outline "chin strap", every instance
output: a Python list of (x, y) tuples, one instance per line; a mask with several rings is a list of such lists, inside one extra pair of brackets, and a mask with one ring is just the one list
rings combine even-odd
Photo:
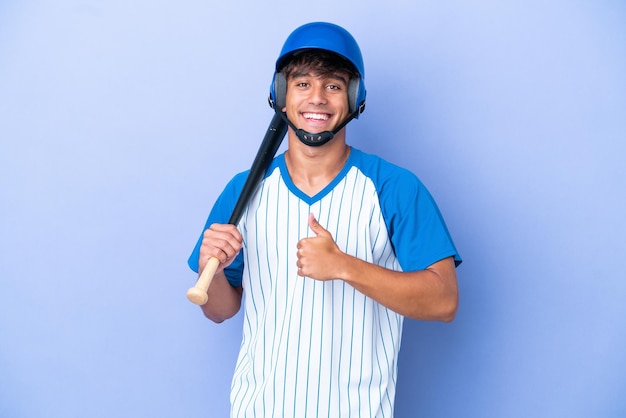
[(304, 130), (296, 128), (287, 117), (286, 113), (279, 110), (275, 110), (295, 133), (302, 143), (308, 146), (320, 146), (325, 144), (335, 137), (333, 136), (348, 124), (354, 118), (363, 111), (360, 108), (351, 114), (340, 124), (332, 131), (325, 131), (318, 133), (311, 133)]

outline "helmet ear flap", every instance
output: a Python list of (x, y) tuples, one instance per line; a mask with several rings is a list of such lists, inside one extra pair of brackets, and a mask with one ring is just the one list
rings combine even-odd
[(357, 106), (357, 102), (356, 104), (357, 99), (359, 83), (360, 79), (350, 79), (348, 87), (348, 94), (349, 106), (350, 112), (354, 112)]
[(282, 72), (276, 72), (273, 83), (271, 91), (270, 100), (270, 104), (272, 108), (279, 111), (283, 109), (286, 105), (286, 96), (287, 82)]
[(365, 107), (365, 90), (360, 78), (353, 78), (349, 80), (348, 90), (349, 108), (351, 113), (357, 112), (356, 118), (364, 111)]

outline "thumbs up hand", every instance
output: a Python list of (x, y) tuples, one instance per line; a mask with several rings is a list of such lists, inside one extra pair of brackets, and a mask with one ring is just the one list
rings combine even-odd
[(298, 275), (304, 276), (323, 281), (337, 279), (339, 269), (342, 265), (342, 259), (345, 255), (336, 244), (330, 232), (323, 228), (315, 218), (313, 214), (309, 214), (308, 223), (310, 228), (316, 236), (300, 240), (297, 245), (297, 258)]

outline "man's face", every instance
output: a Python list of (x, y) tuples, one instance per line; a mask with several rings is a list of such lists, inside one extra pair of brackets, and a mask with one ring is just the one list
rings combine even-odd
[(296, 70), (287, 78), (286, 105), (284, 109), (290, 121), (299, 129), (312, 133), (319, 133), (325, 131), (331, 131), (348, 117), (349, 113), (348, 94), (349, 79), (347, 75), (339, 73), (324, 76), (308, 73), (301, 73)]

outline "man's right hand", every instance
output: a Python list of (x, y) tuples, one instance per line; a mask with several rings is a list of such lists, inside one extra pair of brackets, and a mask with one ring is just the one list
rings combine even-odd
[(204, 231), (203, 238), (200, 250), (199, 265), (199, 274), (204, 269), (210, 257), (216, 257), (221, 262), (216, 272), (221, 272), (226, 266), (230, 265), (242, 247), (242, 237), (235, 225), (229, 224), (212, 224), (209, 228)]

